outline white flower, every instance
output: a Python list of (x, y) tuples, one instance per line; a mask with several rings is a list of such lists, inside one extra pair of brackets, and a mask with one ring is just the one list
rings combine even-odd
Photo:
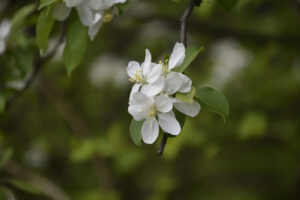
[(140, 90), (142, 93), (148, 96), (153, 96), (161, 92), (164, 86), (164, 79), (161, 72), (162, 72), (162, 65), (153, 63), (151, 61), (151, 55), (148, 49), (146, 49), (146, 53), (145, 60), (141, 65), (139, 63), (134, 61), (130, 61), (127, 68), (127, 73), (129, 76), (131, 81), (135, 83), (132, 89), (130, 97), (131, 95)]
[[(165, 74), (165, 80), (164, 91), (168, 96), (172, 96), (173, 95), (177, 92), (183, 93), (187, 93), (191, 91), (192, 85), (192, 81), (185, 75), (181, 73), (170, 71), (173, 69), (181, 65), (185, 57), (185, 49), (184, 45), (180, 43), (176, 43), (173, 50), (168, 63), (163, 65), (163, 74)], [(175, 98), (170, 97), (173, 101), (174, 107), (179, 111), (189, 116), (194, 117), (200, 112), (200, 108), (201, 108), (198, 102), (194, 101), (191, 103), (183, 102)]]
[(110, 9), (114, 4), (123, 3), (127, 0), (65, 0), (65, 1), (57, 4), (54, 8), (52, 14), (53, 18), (54, 18), (61, 21), (67, 18), (70, 14), (72, 7), (76, 8), (82, 24), (89, 27), (88, 33), (91, 40), (93, 40), (95, 36), (98, 32), (102, 25), (104, 21), (108, 21), (112, 18), (112, 14), (111, 13), (107, 13), (107, 18), (105, 12)]
[(173, 69), (181, 65), (184, 60), (185, 56), (185, 48), (183, 44), (177, 42), (174, 47), (173, 50), (172, 54), (170, 56), (170, 60), (165, 63), (161, 64), (163, 65), (162, 71), (165, 76), (165, 90), (167, 94), (171, 95), (177, 92), (188, 93), (191, 89), (192, 81), (185, 75), (184, 74), (172, 71), (172, 69)]
[(4, 19), (0, 25), (0, 55), (4, 53), (6, 49), (6, 41), (9, 35), (11, 28), (11, 24), (10, 20), (6, 19), (5, 20)]
[(142, 139), (146, 144), (150, 144), (154, 143), (157, 138), (159, 134), (159, 125), (164, 132), (174, 135), (178, 135), (180, 133), (181, 129), (180, 125), (175, 116), (172, 110), (173, 107), (172, 100), (165, 95), (162, 94), (154, 97), (149, 97), (140, 92), (137, 92), (132, 95), (132, 99), (130, 100), (129, 105), (128, 111), (133, 117), (137, 121), (144, 120), (141, 132), (142, 132)]

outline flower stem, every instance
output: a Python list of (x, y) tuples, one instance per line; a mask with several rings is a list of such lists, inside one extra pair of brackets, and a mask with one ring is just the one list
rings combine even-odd
[(159, 157), (160, 156), (163, 154), (165, 146), (167, 142), (168, 137), (166, 133), (164, 133), (163, 136), (160, 146), (160, 149), (159, 147), (157, 154), (158, 152)]

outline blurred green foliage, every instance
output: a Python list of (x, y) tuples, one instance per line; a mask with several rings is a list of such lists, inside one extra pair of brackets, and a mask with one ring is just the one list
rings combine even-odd
[[(72, 72), (72, 77), (67, 79), (61, 53), (48, 62), (36, 81), (8, 111), (3, 112), (4, 102), (15, 92), (18, 85), (27, 75), (33, 58), (37, 57), (39, 53), (35, 43), (35, 26), (38, 13), (30, 14), (30, 5), (19, 16), (26, 15), (26, 20), (15, 25), (16, 29), (11, 36), (6, 53), (0, 56), (0, 148), (1, 162), (7, 156), (9, 149), (13, 149), (13, 153), (0, 171), (0, 198), (11, 196), (24, 200), (62, 199), (95, 200), (141, 199), (152, 200), (175, 199), (235, 200), (300, 199), (300, 121), (300, 58), (299, 54), (300, 38), (300, 11), (297, 7), (297, 1), (257, 0), (238, 1), (237, 5), (229, 12), (225, 12), (215, 0), (204, 0), (202, 6), (194, 9), (188, 28), (188, 44), (193, 45), (205, 46), (206, 51), (199, 56), (188, 69), (186, 73), (198, 87), (205, 85), (216, 87), (224, 93), (230, 103), (230, 116), (225, 124), (219, 117), (202, 110), (197, 118), (187, 118), (184, 129), (178, 137), (169, 139), (163, 156), (159, 158), (156, 153), (159, 143), (138, 147), (130, 140), (129, 129), (131, 117), (127, 112), (130, 84), (127, 80), (125, 69), (129, 60), (143, 61), (145, 48), (149, 48), (157, 61), (170, 52), (175, 42), (179, 40), (179, 19), (187, 5), (187, 0), (176, 3), (172, 1), (131, 1), (127, 10), (120, 16), (102, 27), (94, 42), (90, 43), (83, 63)], [(10, 18), (25, 5), (35, 1), (26, 1), (9, 0), (0, 14), (0, 19)], [(9, 182), (16, 179), (30, 184), (24, 188), (37, 188), (40, 193), (36, 195)], [(49, 43), (58, 35), (60, 24), (55, 22)]]

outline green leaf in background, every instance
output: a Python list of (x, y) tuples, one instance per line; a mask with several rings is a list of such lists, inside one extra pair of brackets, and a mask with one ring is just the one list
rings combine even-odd
[(234, 8), (234, 7), (238, 2), (240, 0), (218, 0), (218, 3), (222, 6), (224, 10), (229, 11)]
[(40, 4), (38, 8), (39, 10), (45, 7), (55, 3), (59, 1), (60, 0), (40, 0)]
[(181, 127), (182, 130), (185, 123), (186, 117), (187, 116), (175, 109), (174, 113), (175, 113), (176, 118), (178, 121)]
[(16, 198), (12, 191), (9, 189), (5, 187), (1, 186), (0, 189), (0, 200), (16, 200)]
[(87, 28), (81, 24), (81, 22), (77, 15), (72, 15), (69, 22), (67, 29), (66, 44), (63, 55), (63, 59), (64, 63), (66, 66), (68, 76), (70, 76), (72, 72), (82, 61), (84, 57), (87, 48), (88, 42), (88, 35)]
[(9, 179), (11, 180), (7, 181), (15, 187), (23, 191), (33, 194), (37, 195), (41, 194), (41, 192), (38, 188), (31, 184), (25, 181), (19, 179), (13, 178), (14, 179)]
[(0, 154), (0, 170), (3, 166), (7, 165), (6, 164), (10, 159), (13, 153), (13, 150), (10, 148), (9, 148), (5, 150)]
[(34, 61), (34, 53), (29, 49), (27, 49), (19, 48), (15, 50), (14, 53), (15, 62), (18, 69), (20, 69), (21, 72), (24, 77), (28, 72), (29, 72), (33, 65)]
[(186, 93), (176, 93), (176, 98), (181, 101), (189, 103), (193, 103), (195, 94), (196, 92), (196, 88), (194, 87), (192, 87), (190, 92)]
[(43, 55), (47, 49), (48, 43), (48, 39), (54, 24), (54, 20), (51, 15), (49, 11), (48, 13), (48, 9), (43, 9), (40, 13), (37, 20), (36, 29), (36, 38), (37, 44), (40, 50), (41, 55)]
[(201, 87), (203, 88), (199, 88), (196, 92), (195, 98), (199, 103), (200, 104), (202, 109), (205, 110), (219, 114), (223, 119), (225, 122), (229, 115), (229, 104), (226, 98), (222, 93), (215, 89), (210, 87)]
[(174, 71), (183, 73), (187, 68), (197, 56), (200, 52), (204, 50), (204, 48), (203, 47), (199, 47), (195, 45), (193, 45), (188, 47), (187, 46), (185, 53), (186, 55), (184, 60), (183, 63), (179, 66), (175, 68), (174, 67)]
[(12, 19), (12, 26), (11, 30), (12, 34), (16, 34), (14, 33), (19, 30), (25, 23), (24, 23), (29, 15), (36, 9), (36, 4), (34, 3), (32, 4), (30, 4), (23, 7), (16, 12)]
[(141, 146), (142, 144), (141, 139), (142, 139), (141, 135), (141, 131), (143, 123), (143, 121), (137, 121), (133, 119), (132, 119), (129, 130), (130, 130), (130, 134), (131, 138), (133, 141), (137, 146)]

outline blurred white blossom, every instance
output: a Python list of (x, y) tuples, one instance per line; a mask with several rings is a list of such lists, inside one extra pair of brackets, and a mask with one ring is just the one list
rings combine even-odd
[(104, 22), (107, 22), (111, 20), (114, 14), (115, 13), (110, 10), (114, 4), (123, 3), (127, 0), (66, 0), (57, 4), (54, 8), (52, 12), (52, 16), (56, 19), (61, 21), (67, 18), (70, 14), (72, 7), (75, 7), (78, 13), (80, 19), (83, 25), (89, 27), (88, 33), (91, 40), (93, 40)]
[(2, 21), (0, 25), (0, 55), (4, 53), (6, 49), (7, 44), (5, 43), (7, 43), (7, 39), (10, 33), (11, 25), (11, 23), (9, 19), (6, 19)]
[(115, 55), (110, 54), (106, 54), (99, 57), (94, 61), (92, 63), (89, 69), (88, 74), (88, 78), (90, 82), (93, 86), (100, 87), (113, 83), (114, 86), (118, 88), (124, 88), (128, 86), (128, 80), (124, 67), (126, 65), (126, 61)]
[(211, 78), (209, 81), (209, 83), (220, 87), (230, 80), (231, 78), (240, 73), (240, 72), (251, 60), (252, 54), (241, 46), (238, 42), (234, 40), (227, 39), (218, 42), (212, 47), (211, 54), (211, 58), (213, 61), (213, 70)]

